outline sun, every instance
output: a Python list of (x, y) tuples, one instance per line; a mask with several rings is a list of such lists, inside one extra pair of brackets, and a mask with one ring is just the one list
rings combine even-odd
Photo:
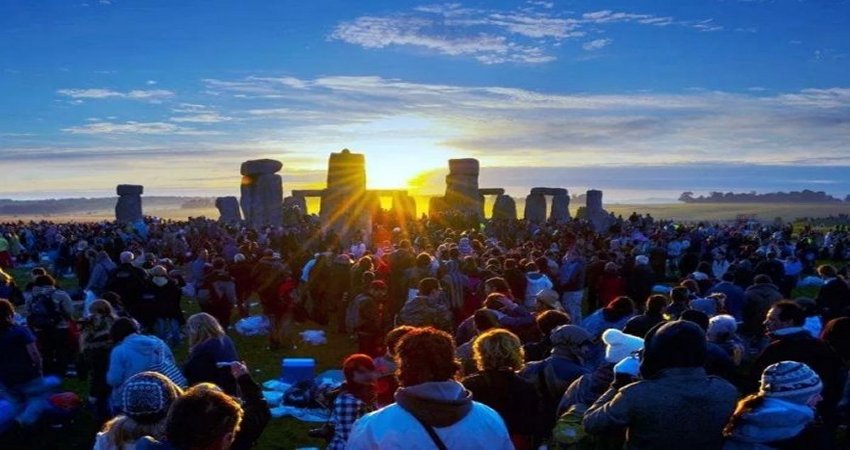
[(454, 151), (439, 144), (453, 135), (452, 131), (427, 118), (411, 116), (401, 116), (390, 118), (384, 118), (358, 125), (355, 130), (358, 137), (351, 145), (352, 151), (366, 154), (367, 188), (372, 189), (411, 189), (410, 181), (425, 172), (448, 167), (448, 159), (456, 157)]

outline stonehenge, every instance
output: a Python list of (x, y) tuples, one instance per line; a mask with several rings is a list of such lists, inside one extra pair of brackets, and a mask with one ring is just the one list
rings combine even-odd
[[(290, 197), (283, 198), (281, 176), (277, 174), (284, 167), (280, 161), (265, 159), (246, 161), (241, 165), (242, 183), (242, 197), (238, 200), (234, 197), (221, 197), (215, 200), (223, 222), (236, 223), (243, 217), (249, 226), (296, 224), (307, 211), (307, 197), (320, 198), (319, 219), (324, 230), (333, 231), (343, 238), (361, 234), (368, 240), (374, 215), (381, 209), (381, 198), (391, 197), (390, 217), (400, 223), (417, 219), (417, 206), (413, 197), (404, 190), (368, 190), (366, 184), (365, 155), (345, 150), (329, 155), (326, 188), (293, 190)], [(516, 201), (502, 188), (480, 188), (479, 183), (480, 163), (475, 158), (450, 159), (444, 195), (431, 197), (428, 206), (429, 214), (435, 218), (446, 212), (460, 213), (484, 219), (485, 196), (494, 196), (492, 219), (516, 219), (518, 214)], [(569, 192), (566, 188), (533, 187), (525, 199), (524, 218), (534, 224), (552, 223), (561, 224), (571, 221)], [(118, 189), (120, 197), (115, 216), (128, 220), (141, 216), (141, 186), (120, 185)], [(581, 218), (590, 221), (597, 230), (607, 227), (610, 220), (608, 213), (602, 208), (602, 191), (588, 190), (587, 195), (587, 206), (581, 209)], [(237, 206), (241, 204), (242, 216)]]
[(242, 181), (240, 202), (245, 219), (251, 226), (258, 227), (269, 225), (281, 225), (283, 220), (283, 196), (281, 176), (276, 173), (282, 169), (282, 162), (268, 159), (245, 161), (241, 167)]
[[(547, 221), (547, 220), (558, 224), (562, 224), (570, 220), (569, 205), (570, 200), (568, 190), (563, 188), (533, 187), (526, 198), (525, 219), (533, 223), (539, 224)], [(546, 196), (551, 196), (552, 198), (550, 211), (547, 216)]]
[(370, 233), (372, 216), (379, 205), (377, 196), (367, 193), (366, 186), (365, 155), (354, 153), (347, 149), (343, 149), (340, 153), (331, 153), (328, 164), (326, 187), (321, 193), (320, 217), (323, 228), (333, 230), (338, 234), (342, 236), (355, 232), (362, 232), (365, 237)]
[(220, 214), (220, 221), (227, 224), (235, 224), (241, 222), (242, 219), (239, 202), (237, 198), (233, 196), (228, 196), (226, 197), (218, 197), (215, 201), (215, 205)]
[(537, 193), (531, 193), (526, 197), (524, 214), (524, 218), (531, 223), (540, 224), (545, 223), (547, 219), (546, 202), (546, 198), (543, 194)]
[(143, 193), (143, 186), (139, 185), (118, 185), (116, 191), (119, 197), (115, 209), (116, 220), (120, 222), (129, 223), (136, 222), (143, 219), (142, 202), (141, 196)]
[(449, 173), (446, 177), (445, 204), (446, 208), (457, 211), (478, 216), (480, 218), (484, 218), (484, 200), (483, 196), (479, 191), (479, 164), (478, 160), (470, 158), (464, 159), (449, 159)]
[(497, 219), (506, 219), (517, 220), (517, 213), (516, 204), (513, 198), (507, 195), (502, 194), (497, 196), (493, 208), (492, 218)]
[(599, 232), (606, 230), (611, 224), (611, 217), (609, 213), (603, 209), (603, 204), (602, 200), (603, 192), (599, 190), (588, 190), (586, 194), (586, 206), (583, 212), (582, 219), (586, 220), (591, 223), (595, 230)]

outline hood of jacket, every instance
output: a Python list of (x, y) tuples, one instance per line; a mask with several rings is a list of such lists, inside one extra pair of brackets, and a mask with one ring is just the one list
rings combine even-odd
[(413, 386), (398, 389), (395, 394), (395, 399), (399, 406), (426, 424), (435, 427), (448, 427), (460, 421), (469, 414), (472, 408), (472, 394), (459, 382), (451, 380), (443, 382), (428, 382)]
[(779, 289), (776, 285), (769, 283), (764, 283), (760, 284), (756, 284), (751, 286), (746, 289), (746, 292), (752, 295), (757, 295), (764, 298), (769, 298), (777, 294), (781, 295)]
[(150, 336), (139, 334), (132, 334), (124, 339), (119, 345), (125, 347), (128, 351), (138, 355), (148, 357), (153, 357), (161, 348), (163, 342), (158, 339)]
[(750, 443), (767, 443), (784, 440), (797, 436), (814, 418), (814, 412), (811, 407), (767, 397), (763, 404), (752, 411), (744, 414), (730, 436), (734, 440)]

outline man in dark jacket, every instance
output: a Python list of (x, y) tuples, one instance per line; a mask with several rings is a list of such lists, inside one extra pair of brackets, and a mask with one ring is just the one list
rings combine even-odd
[(758, 378), (767, 366), (782, 361), (795, 361), (804, 363), (813, 369), (823, 381), (823, 400), (817, 407), (826, 420), (834, 417), (834, 411), (842, 393), (846, 373), (841, 359), (828, 344), (810, 334), (803, 326), (805, 319), (805, 312), (796, 302), (782, 301), (773, 305), (766, 316), (764, 324), (771, 342), (757, 358), (751, 370), (752, 387), (758, 382)]
[(824, 283), (817, 295), (816, 302), (824, 323), (834, 318), (848, 314), (850, 307), (850, 288), (844, 280), (837, 277), (837, 272), (834, 266), (828, 265), (818, 267), (818, 274), (824, 279)]
[(140, 313), (139, 308), (141, 297), (147, 282), (147, 275), (144, 270), (133, 265), (134, 255), (132, 252), (127, 251), (120, 253), (120, 263), (110, 276), (106, 288), (107, 291), (111, 291), (117, 293), (120, 297), (123, 304), (128, 313), (134, 317)]
[(762, 336), (764, 332), (763, 320), (771, 306), (782, 299), (783, 297), (779, 289), (768, 276), (763, 275), (757, 275), (754, 279), (754, 284), (745, 290), (745, 298), (743, 310), (743, 325), (741, 329), (741, 334), (751, 338), (757, 338)]
[(638, 255), (635, 259), (635, 265), (631, 273), (628, 278), (627, 285), (627, 294), (638, 303), (646, 301), (652, 292), (652, 288), (655, 283), (655, 274), (649, 263), (649, 257), (642, 255)]
[(642, 380), (620, 387), (617, 382), (590, 407), (584, 415), (583, 424), (588, 433), (600, 434), (623, 428), (627, 428), (627, 447), (631, 449), (647, 449), (662, 450), (669, 449), (710, 450), (723, 448), (722, 431), (735, 407), (738, 392), (731, 384), (720, 378), (707, 375), (704, 366), (706, 355), (705, 335), (696, 324), (686, 321), (674, 321), (654, 327), (646, 336), (644, 356), (640, 366)]
[(769, 276), (774, 283), (779, 283), (784, 279), (785, 273), (784, 264), (777, 259), (777, 255), (773, 252), (768, 252), (766, 260), (763, 261), (756, 265), (754, 271), (756, 275), (761, 275), (761, 274)]
[(713, 286), (707, 293), (707, 295), (720, 293), (725, 295), (724, 307), (728, 314), (732, 315), (737, 321), (743, 321), (743, 311), (745, 299), (745, 291), (734, 283), (735, 279), (734, 273), (728, 271), (722, 275), (722, 281)]

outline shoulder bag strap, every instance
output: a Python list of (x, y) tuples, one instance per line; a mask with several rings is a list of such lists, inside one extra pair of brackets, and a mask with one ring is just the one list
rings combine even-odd
[(426, 431), (433, 442), (439, 450), (448, 450), (446, 446), (436, 432), (433, 427), (427, 424), (414, 414), (410, 413), (423, 427)]

